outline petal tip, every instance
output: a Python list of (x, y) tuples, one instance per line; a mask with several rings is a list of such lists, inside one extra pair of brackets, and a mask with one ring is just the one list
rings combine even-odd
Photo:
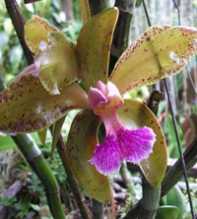
[(120, 168), (121, 164), (121, 160), (120, 153), (116, 139), (112, 136), (107, 136), (102, 144), (98, 144), (92, 158), (89, 161), (91, 165), (94, 165), (98, 172), (104, 175), (108, 175), (112, 173), (117, 172)]
[(135, 164), (139, 164), (142, 160), (147, 159), (150, 155), (152, 153), (154, 144), (156, 139), (156, 136), (154, 132), (151, 128), (147, 127), (137, 129), (133, 130), (124, 129), (119, 131), (118, 136), (119, 136), (120, 148), (122, 156), (122, 159), (124, 159)]

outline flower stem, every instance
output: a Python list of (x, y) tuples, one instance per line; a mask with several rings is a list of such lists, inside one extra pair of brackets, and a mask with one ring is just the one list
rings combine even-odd
[(93, 199), (92, 202), (92, 208), (93, 214), (93, 218), (99, 219), (103, 219), (104, 217), (104, 213), (103, 204), (99, 202), (98, 201)]
[(112, 51), (113, 55), (117, 57), (117, 59), (126, 48), (127, 48), (129, 44), (131, 24), (133, 7), (133, 4), (131, 4), (131, 0), (116, 0), (115, 5), (115, 6), (119, 8), (119, 16), (116, 29), (114, 34), (113, 47)]
[[(24, 134), (20, 134), (12, 137), (20, 151), (21, 151), (27, 161), (33, 170), (37, 175), (41, 181), (44, 187), (46, 194), (48, 203), (52, 214), (55, 219), (65, 219), (65, 214), (61, 202), (60, 198), (58, 185), (56, 179), (53, 174), (37, 145), (32, 140), (29, 136)], [(24, 35), (24, 21), (18, 9), (18, 6), (15, 0), (5, 0), (6, 7), (8, 12), (10, 16), (18, 37), (25, 55), (26, 59), (29, 64), (33, 63), (33, 57), (31, 52), (28, 48), (25, 42)], [(3, 88), (3, 82), (1, 86)]]
[(60, 198), (58, 185), (56, 179), (53, 174), (42, 154), (39, 148), (38, 147), (30, 137), (30, 136), (23, 134), (21, 134), (16, 136), (12, 137), (17, 146), (22, 153), (29, 164), (41, 181), (44, 187), (46, 194), (48, 203), (52, 214), (54, 218), (55, 219), (65, 219), (64, 211), (62, 207)]
[(109, 0), (89, 0), (90, 10), (91, 8), (91, 14), (94, 15), (109, 7), (110, 7), (111, 3), (111, 1)]
[(5, 0), (5, 4), (7, 9), (7, 11), (11, 19), (16, 32), (22, 48), (26, 59), (29, 65), (33, 63), (33, 57), (31, 52), (27, 46), (24, 37), (24, 20), (19, 11), (17, 3), (15, 0)]
[(68, 182), (76, 201), (80, 211), (81, 215), (83, 219), (90, 219), (90, 213), (84, 204), (82, 200), (82, 198), (77, 184), (73, 176), (68, 163), (67, 160), (68, 160), (66, 154), (66, 145), (65, 145), (62, 137), (61, 135), (57, 143), (57, 149), (61, 159), (64, 166), (65, 171), (68, 177)]
[[(162, 196), (168, 193), (169, 190), (182, 178), (183, 174), (182, 167), (182, 162), (180, 157), (176, 162), (168, 171), (162, 183)], [(197, 137), (187, 148), (183, 155), (185, 162), (186, 169), (188, 170), (192, 167), (194, 166), (197, 161)]]

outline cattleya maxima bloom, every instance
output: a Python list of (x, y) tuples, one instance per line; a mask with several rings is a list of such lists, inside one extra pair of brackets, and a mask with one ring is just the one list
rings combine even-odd
[(148, 158), (148, 157), (152, 151), (155, 140), (155, 134), (151, 128), (145, 127), (131, 130), (126, 128), (121, 122), (117, 114), (117, 110), (125, 103), (121, 96), (116, 86), (110, 81), (105, 85), (102, 81), (98, 81), (95, 87), (91, 87), (89, 93), (89, 102), (91, 107), (95, 114), (99, 116), (104, 124), (106, 133), (106, 137), (101, 144), (97, 144), (96, 149), (90, 162), (91, 164), (95, 165), (96, 169), (103, 174), (106, 175), (110, 173), (119, 169), (123, 160), (137, 164), (138, 164), (144, 159)]
[[(108, 179), (94, 169), (94, 165), (104, 175), (119, 169), (123, 160), (139, 164), (148, 182), (153, 186), (159, 186), (164, 176), (167, 164), (167, 156), (165, 139), (156, 117), (146, 105), (138, 101), (130, 100), (123, 101), (121, 95), (130, 90), (140, 86), (149, 84), (176, 73), (184, 66), (189, 57), (197, 52), (197, 29), (186, 27), (175, 27), (167, 26), (150, 28), (122, 53), (109, 77), (110, 50), (114, 32), (118, 17), (118, 8), (110, 8), (92, 17), (88, 17), (82, 28), (76, 43), (69, 42), (63, 33), (42, 18), (35, 16), (26, 22), (24, 30), (25, 40), (35, 59), (35, 64), (26, 68), (8, 88), (0, 94), (0, 131), (6, 133), (18, 133), (31, 132), (46, 128), (65, 116), (66, 112), (73, 109), (84, 109), (77, 115), (72, 124), (67, 141), (67, 155), (69, 165), (79, 184), (85, 192), (95, 199), (102, 201), (110, 200), (110, 188)], [(106, 137), (98, 145), (97, 138), (97, 117), (93, 114), (88, 114), (90, 107), (98, 117), (99, 116), (106, 129)], [(124, 119), (129, 126), (134, 125), (137, 129), (129, 129), (124, 126)], [(102, 191), (99, 189), (102, 182)]]

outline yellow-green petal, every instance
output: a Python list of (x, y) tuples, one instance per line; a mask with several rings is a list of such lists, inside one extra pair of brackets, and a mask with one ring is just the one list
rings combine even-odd
[(87, 89), (91, 86), (94, 86), (98, 80), (106, 81), (108, 73), (110, 53), (111, 46), (113, 34), (117, 20), (118, 14), (118, 10), (115, 8), (110, 8), (98, 14), (88, 21), (81, 30), (79, 38), (77, 44), (77, 52), (80, 65), (80, 72), (79, 76), (82, 81), (85, 88)]
[(73, 84), (69, 86), (65, 86), (62, 90), (61, 95), (55, 96), (49, 94), (43, 87), (40, 82), (38, 77), (34, 73), (35, 66), (32, 65), (19, 75), (16, 79), (7, 89), (0, 93), (0, 131), (6, 133), (13, 133), (32, 132), (49, 126), (59, 119), (63, 117), (68, 110), (78, 108), (87, 108), (88, 106), (86, 93), (80, 88), (78, 84)]
[(53, 95), (57, 95), (61, 93), (63, 87), (72, 83), (72, 82), (76, 81), (78, 70), (79, 72), (75, 49), (73, 45), (69, 42), (68, 42), (63, 33), (59, 32), (54, 32), (49, 34), (48, 41), (49, 42), (47, 46), (36, 58), (36, 62), (37, 64), (40, 68), (40, 72), (39, 77), (41, 82), (44, 87), (49, 93)]
[(114, 82), (122, 93), (123, 93), (136, 87), (143, 85), (155, 83), (157, 81), (180, 71), (182, 67), (186, 64), (189, 57), (197, 52), (197, 29), (193, 28), (185, 27), (174, 27), (167, 26), (163, 27), (153, 27), (149, 29), (132, 44), (122, 55), (116, 64), (111, 76), (110, 80)]
[(48, 23), (47, 20), (46, 20), (41, 17), (37, 16), (33, 16), (32, 19), (28, 20), (25, 24), (24, 29), (24, 33), (26, 42), (31, 51), (35, 54), (38, 54), (40, 51), (40, 43), (42, 42), (47, 44), (48, 42), (48, 37), (49, 33), (56, 32), (59, 30), (54, 26)]

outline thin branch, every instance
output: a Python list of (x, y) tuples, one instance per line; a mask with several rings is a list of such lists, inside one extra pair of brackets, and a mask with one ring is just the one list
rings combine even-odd
[(172, 0), (173, 3), (176, 10), (177, 10), (178, 24), (179, 25), (181, 25), (181, 17), (180, 6), (177, 1), (178, 0)]
[(54, 219), (65, 219), (65, 216), (64, 211), (62, 207), (59, 192), (59, 188), (56, 179), (43, 156), (40, 150), (33, 140), (29, 136), (24, 134), (21, 134), (16, 136), (12, 137), (14, 141), (18, 147), (33, 170), (41, 181), (44, 187), (50, 209)]
[(91, 8), (91, 14), (94, 15), (109, 7), (110, 7), (110, 0), (89, 0), (90, 10)]
[(115, 5), (115, 6), (119, 8), (119, 16), (116, 29), (114, 35), (114, 37), (112, 49), (112, 55), (118, 58), (122, 53), (128, 46), (129, 45), (130, 33), (131, 20), (133, 15), (132, 16), (133, 9), (133, 5), (130, 0), (116, 0)]
[[(28, 135), (23, 134), (12, 137), (20, 151), (21, 151), (27, 161), (33, 170), (37, 175), (41, 181), (44, 187), (46, 194), (48, 203), (52, 214), (55, 219), (65, 219), (64, 211), (62, 207), (60, 198), (59, 189), (56, 179), (53, 174), (37, 145), (31, 139)], [(6, 7), (10, 16), (23, 50), (28, 63), (29, 64), (33, 63), (33, 56), (26, 44), (24, 38), (24, 22), (23, 18), (20, 13), (16, 1), (12, 0), (5, 0)], [(3, 88), (3, 82), (2, 85)]]
[(93, 218), (100, 219), (104, 219), (104, 211), (103, 204), (99, 202), (98, 201), (93, 199), (92, 202), (92, 206)]
[(65, 145), (62, 137), (61, 135), (57, 143), (57, 149), (64, 166), (65, 171), (68, 177), (68, 182), (76, 201), (80, 211), (81, 215), (83, 218), (84, 219), (90, 219), (90, 213), (84, 204), (82, 200), (82, 197), (79, 190), (77, 183), (74, 178), (71, 171), (67, 160), (68, 160), (66, 154), (66, 145)]
[[(183, 175), (182, 170), (182, 164), (181, 159), (178, 159), (172, 167), (170, 168), (169, 169), (163, 181), (162, 186), (162, 195), (163, 195), (167, 194), (170, 189), (181, 179)], [(194, 166), (197, 161), (197, 138), (196, 138), (191, 145), (189, 145), (183, 155), (184, 157), (186, 169), (188, 170)]]
[(15, 0), (5, 0), (6, 7), (9, 15), (11, 19), (16, 32), (21, 45), (26, 59), (29, 65), (33, 63), (33, 57), (31, 52), (27, 46), (24, 37), (24, 20), (19, 11), (18, 6)]

